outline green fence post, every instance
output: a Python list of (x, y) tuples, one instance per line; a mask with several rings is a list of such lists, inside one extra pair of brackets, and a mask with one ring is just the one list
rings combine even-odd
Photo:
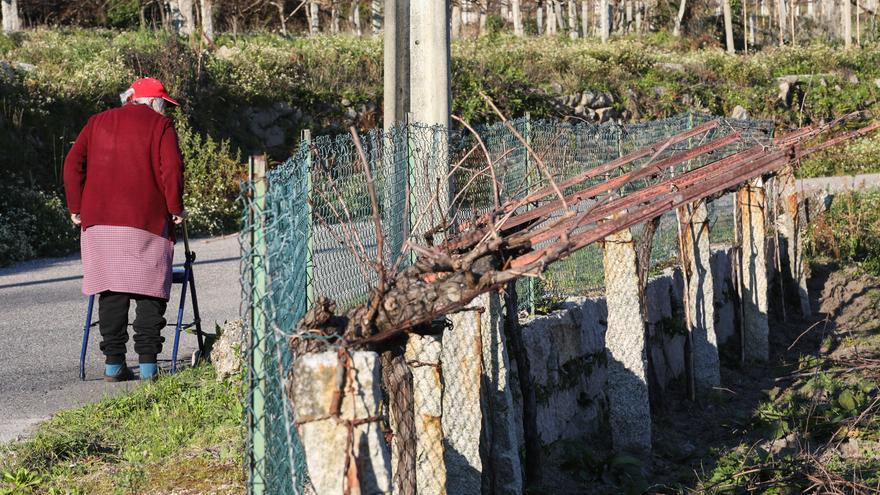
[(313, 209), (312, 156), (311, 148), (312, 140), (311, 131), (308, 129), (303, 129), (301, 137), (301, 146), (306, 149), (305, 166), (306, 196), (307, 223), (306, 230), (307, 234), (306, 271), (306, 292), (305, 290), (306, 303), (305, 307), (307, 311), (314, 302), (314, 232)]
[[(404, 243), (416, 235), (411, 230), (415, 225), (418, 220), (420, 210), (418, 202), (417, 187), (415, 176), (415, 161), (414, 150), (416, 147), (413, 142), (413, 113), (407, 113), (405, 117), (405, 138), (406, 146), (405, 151), (407, 163), (406, 172), (406, 183), (408, 184), (409, 218), (403, 220), (409, 223), (404, 232)], [(417, 257), (415, 252), (410, 250), (410, 263), (415, 264)]]
[(250, 420), (251, 444), (250, 483), (249, 492), (253, 495), (264, 495), (266, 487), (266, 423), (265, 406), (266, 386), (264, 365), (266, 351), (267, 325), (262, 303), (267, 293), (266, 261), (267, 249), (265, 236), (266, 176), (266, 156), (251, 156), (250, 165), (250, 175), (254, 190), (254, 195), (250, 236), (252, 249), (251, 254), (251, 302), (250, 306), (252, 327), (250, 361), (249, 365), (251, 409)]
[[(525, 168), (527, 184), (527, 194), (532, 193), (532, 179), (530, 155), (528, 149), (532, 147), (532, 125), (530, 112), (526, 112), (524, 116), (525, 119), (524, 138), (527, 144), (525, 151)], [(537, 281), (535, 277), (528, 277), (528, 305), (530, 314), (535, 316), (538, 293)], [(528, 204), (526, 208), (531, 209), (531, 204)]]

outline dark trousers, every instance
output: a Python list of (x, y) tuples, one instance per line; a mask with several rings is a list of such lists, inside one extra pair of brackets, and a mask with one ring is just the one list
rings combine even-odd
[(104, 353), (107, 364), (121, 364), (125, 362), (129, 305), (131, 300), (136, 300), (136, 316), (132, 326), (135, 332), (134, 339), (134, 350), (139, 356), (139, 363), (156, 363), (158, 355), (161, 351), (164, 340), (160, 333), (167, 323), (164, 315), (167, 305), (166, 299), (134, 294), (106, 291), (99, 294), (99, 325), (102, 338), (100, 349)]

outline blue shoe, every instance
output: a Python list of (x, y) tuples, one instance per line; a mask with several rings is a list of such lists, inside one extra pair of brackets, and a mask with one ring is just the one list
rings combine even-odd
[(132, 380), (134, 375), (130, 368), (126, 364), (105, 364), (105, 369), (104, 380), (107, 382), (122, 382)]
[(155, 380), (158, 376), (158, 365), (155, 363), (140, 363), (140, 380)]

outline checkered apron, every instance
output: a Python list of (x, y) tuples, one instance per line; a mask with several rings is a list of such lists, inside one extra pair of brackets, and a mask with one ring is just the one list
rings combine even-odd
[(108, 291), (131, 293), (169, 299), (170, 295), (173, 244), (169, 239), (137, 228), (122, 226), (96, 225), (88, 228), (81, 234), (81, 253), (83, 272), (83, 293), (87, 295)]

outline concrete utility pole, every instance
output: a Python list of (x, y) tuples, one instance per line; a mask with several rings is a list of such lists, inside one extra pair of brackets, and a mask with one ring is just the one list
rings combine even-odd
[(384, 31), (384, 82), (383, 99), (384, 129), (388, 130), (396, 124), (404, 122), (410, 110), (410, 34), (409, 26), (410, 12), (410, 2), (406, 0), (385, 0)]
[(10, 33), (21, 29), (21, 22), (18, 11), (17, 0), (2, 0), (2, 11), (3, 33)]
[(449, 0), (410, 0), (410, 105), (414, 121), (420, 123), (448, 126), (450, 117), (450, 44), (449, 21)]

